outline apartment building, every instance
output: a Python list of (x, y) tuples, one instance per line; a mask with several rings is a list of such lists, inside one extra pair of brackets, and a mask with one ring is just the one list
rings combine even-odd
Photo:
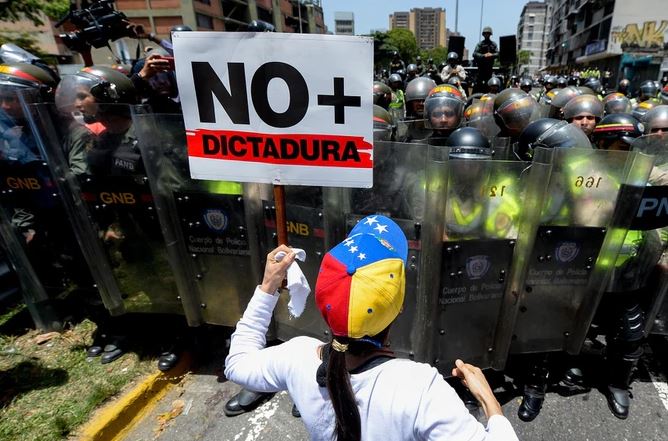
[(447, 45), (446, 34), (446, 11), (442, 8), (414, 8), (407, 12), (395, 12), (389, 16), (389, 29), (408, 29), (415, 35), (418, 47), (421, 49), (431, 49), (440, 46), (444, 47)]
[(524, 7), (521, 13), (517, 29), (517, 48), (518, 52), (527, 50), (530, 54), (528, 63), (518, 65), (518, 73), (523, 74), (533, 75), (545, 67), (546, 63), (546, 55), (550, 29), (549, 10), (551, 6), (544, 2), (530, 1)]
[(335, 16), (334, 20), (335, 26), (335, 35), (355, 35), (354, 16), (353, 12), (335, 12)]

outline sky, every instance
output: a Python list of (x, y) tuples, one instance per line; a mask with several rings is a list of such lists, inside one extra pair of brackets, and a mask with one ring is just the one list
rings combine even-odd
[[(368, 34), (371, 29), (389, 29), (389, 15), (395, 11), (408, 11), (412, 8), (431, 7), (443, 7), (446, 12), (446, 27), (453, 31), (455, 30), (455, 8), (456, 0), (443, 0), (439, 1), (427, 0), (416, 1), (384, 0), (322, 0), (322, 4), (325, 23), (330, 31), (334, 32), (334, 13), (338, 11), (353, 12), (355, 21), (355, 33), (359, 35)], [(493, 30), (492, 40), (498, 43), (498, 36), (515, 35), (521, 12), (528, 0), (460, 0), (459, 5), (458, 31), (466, 38), (465, 45), (471, 53), (477, 43), (482, 37), (479, 32), (480, 28), (481, 3), (483, 7), (482, 26), (491, 26)]]

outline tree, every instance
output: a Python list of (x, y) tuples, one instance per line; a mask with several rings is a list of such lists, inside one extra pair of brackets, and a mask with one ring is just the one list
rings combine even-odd
[(36, 26), (44, 24), (40, 13), (44, 12), (49, 18), (58, 19), (66, 15), (69, 9), (69, 0), (5, 0), (0, 3), (0, 17), (2, 17), (2, 21), (7, 21), (14, 22), (19, 21), (25, 18), (33, 22)]
[(437, 65), (441, 62), (445, 62), (447, 58), (447, 48), (440, 46), (430, 49), (424, 49), (420, 51), (420, 54), (425, 62), (429, 57), (433, 59), (435, 64)]
[(418, 53), (418, 49), (416, 39), (412, 32), (406, 29), (393, 29), (387, 33), (387, 43), (395, 47), (403, 60), (414, 60)]
[(522, 65), (529, 64), (531, 56), (532, 56), (532, 52), (528, 50), (522, 50), (517, 53), (517, 61), (518, 65)]

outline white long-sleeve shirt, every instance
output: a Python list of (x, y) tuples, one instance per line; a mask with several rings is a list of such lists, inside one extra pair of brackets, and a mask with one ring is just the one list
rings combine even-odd
[[(517, 437), (509, 421), (503, 416), (495, 415), (490, 418), (486, 428), (471, 416), (460, 399), (434, 367), (404, 359), (392, 359), (363, 372), (351, 375), (351, 382), (360, 412), (362, 439), (366, 441), (423, 440), (492, 440), (515, 441)], [(232, 337), (230, 350), (225, 362), (225, 374), (228, 379), (250, 390), (261, 392), (274, 392), (287, 390), (297, 407), (312, 440), (331, 441), (335, 426), (335, 414), (326, 388), (319, 386), (316, 381), (316, 372), (321, 362), (317, 352), (322, 341), (308, 337), (297, 337), (279, 345), (265, 348), (267, 331), (278, 297), (262, 292), (258, 286)]]

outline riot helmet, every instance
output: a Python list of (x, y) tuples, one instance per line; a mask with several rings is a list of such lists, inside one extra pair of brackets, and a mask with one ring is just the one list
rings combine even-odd
[(488, 140), (478, 128), (468, 127), (462, 127), (452, 132), (448, 137), (444, 145), (451, 148), (448, 153), (451, 159), (491, 159), (493, 153)]
[(578, 77), (573, 75), (568, 78), (567, 83), (568, 86), (578, 86), (579, 84), (579, 79)]
[(556, 87), (561, 89), (565, 88), (568, 84), (568, 82), (566, 78), (562, 76), (561, 76), (557, 78), (557, 83)]
[(629, 93), (630, 84), (630, 80), (629, 80), (625, 78), (620, 81), (618, 86), (617, 91), (626, 95)]
[(642, 101), (648, 100), (651, 98), (656, 98), (659, 92), (659, 88), (655, 82), (651, 80), (646, 80), (641, 83), (640, 88), (639, 100)]
[(653, 100), (647, 100), (639, 103), (637, 105), (632, 111), (632, 115), (639, 121), (643, 120), (646, 113), (650, 110), (656, 107), (657, 103)]
[(409, 64), (407, 67), (406, 72), (407, 70), (407, 78), (411, 79), (417, 77), (418, 73), (418, 68), (416, 64)]
[[(62, 113), (80, 113), (86, 123), (97, 121), (99, 115), (114, 110), (113, 104), (137, 104), (137, 97), (134, 85), (128, 77), (109, 67), (92, 66), (84, 68), (75, 74), (64, 77), (56, 90), (55, 99), (56, 106)], [(119, 111), (126, 113), (126, 109), (115, 107)]]
[[(519, 136), (522, 131), (531, 121), (537, 106), (536, 101), (525, 92), (519, 89), (512, 88), (503, 91), (496, 95), (494, 103), (494, 115), (496, 123), (507, 135), (512, 137)], [(513, 91), (506, 95), (506, 91)]]
[(500, 79), (496, 76), (493, 76), (488, 80), (487, 85), (490, 93), (497, 93), (500, 91), (501, 87), (501, 83)]
[(565, 120), (579, 127), (589, 137), (592, 133), (596, 124), (603, 116), (604, 111), (602, 102), (596, 96), (588, 95), (581, 95), (573, 98), (562, 108), (563, 114)]
[(532, 122), (523, 130), (519, 138), (515, 154), (520, 160), (531, 160), (533, 149), (538, 147), (551, 148), (590, 148), (591, 144), (586, 136), (581, 130), (565, 121), (552, 118), (543, 118)]
[(661, 133), (668, 134), (668, 105), (659, 105), (648, 111), (645, 115), (643, 122), (645, 134)]
[(551, 99), (550, 106), (549, 116), (553, 118), (562, 119), (562, 110), (565, 105), (574, 97), (582, 95), (581, 91), (577, 87), (569, 86), (563, 89), (557, 89), (556, 95)]
[(406, 71), (403, 69), (397, 69), (395, 73), (399, 75), (401, 77), (402, 81), (406, 79)]
[(437, 84), (432, 79), (424, 77), (420, 77), (414, 79), (407, 84), (405, 93), (405, 97), (407, 116), (414, 118), (422, 118), (424, 111), (424, 101), (427, 97), (429, 93)]
[(525, 92), (528, 93), (532, 90), (533, 86), (533, 84), (530, 78), (522, 78), (519, 84), (519, 88)]
[(55, 89), (57, 85), (57, 76), (51, 72), (47, 72), (44, 68), (31, 64), (25, 63), (9, 63), (0, 65), (0, 87), (2, 87), (3, 97), (9, 97), (10, 94), (14, 96), (19, 89), (25, 92), (30, 91), (34, 91), (34, 96), (29, 99), (32, 101), (39, 101), (48, 102), (53, 101)]
[(456, 66), (456, 65), (459, 60), (459, 55), (456, 53), (458, 52), (449, 52), (447, 55), (447, 63), (451, 66), (453, 67)]
[(442, 135), (450, 132), (458, 128), (462, 120), (464, 105), (464, 101), (460, 98), (461, 94), (458, 95), (450, 93), (442, 93), (431, 94), (424, 100), (424, 112), (427, 126)]
[(623, 93), (617, 92), (613, 92), (605, 97), (603, 101), (605, 114), (620, 113), (631, 113), (631, 105), (630, 101)]
[(600, 81), (596, 78), (591, 78), (587, 79), (583, 86), (589, 88), (597, 94), (601, 94), (603, 91), (603, 87)]
[(554, 76), (547, 76), (545, 80), (544, 86), (547, 92), (555, 88), (557, 84), (557, 78)]
[(457, 87), (461, 87), (461, 83), (460, 79), (456, 76), (453, 76), (448, 79), (447, 84)]
[(389, 109), (389, 105), (392, 100), (392, 89), (387, 85), (379, 81), (374, 81), (373, 86), (373, 103), (385, 109)]
[(614, 150), (629, 150), (631, 145), (635, 139), (643, 134), (644, 128), (642, 124), (633, 116), (626, 114), (610, 114), (603, 118), (594, 130), (592, 137), (594, 147), (599, 149)]
[(391, 141), (394, 130), (394, 125), (393, 118), (387, 110), (377, 105), (373, 105), (373, 135), (374, 141)]
[(388, 85), (394, 90), (401, 89), (403, 85), (403, 81), (400, 75), (396, 73), (394, 73), (389, 76), (388, 81)]

